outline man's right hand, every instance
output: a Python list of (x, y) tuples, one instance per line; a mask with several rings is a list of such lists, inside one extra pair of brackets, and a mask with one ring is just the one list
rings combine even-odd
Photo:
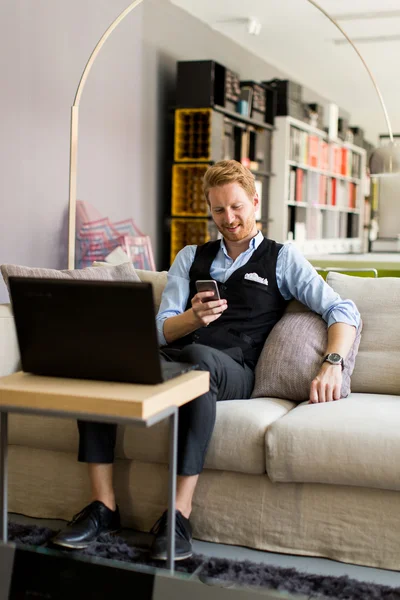
[(207, 299), (214, 294), (208, 291), (206, 292), (199, 292), (191, 299), (192, 307), (181, 314), (167, 318), (164, 322), (164, 327), (163, 331), (165, 339), (168, 344), (195, 331), (201, 327), (207, 326), (220, 317), (227, 307), (227, 300), (207, 301)]
[(223, 299), (210, 301), (207, 299), (213, 296), (214, 292), (210, 291), (203, 292), (199, 292), (191, 299), (192, 309), (194, 314), (199, 323), (199, 327), (207, 326), (212, 322), (218, 319), (227, 308), (227, 300)]

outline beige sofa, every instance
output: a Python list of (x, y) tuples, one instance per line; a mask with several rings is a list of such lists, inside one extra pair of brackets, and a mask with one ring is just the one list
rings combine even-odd
[[(273, 398), (262, 398), (218, 403), (217, 420), (205, 468), (196, 491), (192, 517), (195, 538), (279, 552), (326, 557), (342, 561), (390, 569), (400, 569), (400, 368), (400, 279), (365, 279), (330, 273), (328, 283), (343, 296), (355, 300), (365, 324), (352, 382), (352, 393), (348, 398), (332, 403), (312, 405)], [(86, 467), (76, 461), (78, 437), (76, 422), (61, 419), (12, 415), (10, 419), (9, 511), (40, 517), (68, 519), (88, 502), (89, 496)], [(116, 450), (115, 484), (124, 525), (148, 530), (165, 506), (167, 487), (167, 431), (163, 424), (145, 431), (140, 428), (120, 427)], [(8, 305), (0, 307), (0, 375), (6, 375), (18, 369), (18, 352), (12, 315)], [(138, 272), (141, 279), (153, 281), (157, 303), (165, 282), (165, 273)]]

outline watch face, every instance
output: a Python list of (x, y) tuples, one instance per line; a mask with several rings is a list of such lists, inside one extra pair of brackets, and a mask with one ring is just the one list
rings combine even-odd
[(342, 359), (340, 355), (336, 353), (330, 353), (329, 356), (329, 360), (335, 363), (337, 363), (341, 362)]

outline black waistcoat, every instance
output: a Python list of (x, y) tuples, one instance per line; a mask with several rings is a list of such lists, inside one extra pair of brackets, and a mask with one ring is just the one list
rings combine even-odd
[[(287, 303), (279, 291), (276, 280), (276, 264), (279, 251), (282, 245), (265, 238), (245, 265), (233, 272), (225, 283), (217, 282), (221, 298), (226, 298), (228, 307), (217, 320), (174, 342), (170, 346), (180, 348), (191, 343), (204, 344), (224, 351), (229, 354), (238, 362), (245, 362), (254, 369), (267, 337), (284, 312)], [(191, 307), (191, 299), (196, 293), (196, 280), (211, 279), (210, 268), (220, 248), (220, 239), (197, 247), (195, 257), (189, 273), (190, 281), (190, 292), (186, 310)], [(259, 282), (264, 279), (265, 283)]]

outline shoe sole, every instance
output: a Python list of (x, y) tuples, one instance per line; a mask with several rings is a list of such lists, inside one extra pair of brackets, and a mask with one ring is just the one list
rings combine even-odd
[[(179, 556), (175, 555), (175, 559), (174, 557), (175, 562), (185, 560), (189, 558), (193, 555), (193, 551), (191, 551)], [(149, 556), (154, 560), (167, 561), (168, 559), (167, 555), (165, 554), (160, 555), (152, 554)]]
[[(63, 542), (60, 542), (56, 540), (50, 540), (51, 544), (65, 548), (78, 550), (87, 548), (89, 546), (97, 540), (97, 538), (96, 538), (90, 542), (88, 542), (84, 544), (71, 544)], [(110, 535), (117, 535), (121, 530), (122, 529), (118, 529), (116, 530), (104, 532)]]

